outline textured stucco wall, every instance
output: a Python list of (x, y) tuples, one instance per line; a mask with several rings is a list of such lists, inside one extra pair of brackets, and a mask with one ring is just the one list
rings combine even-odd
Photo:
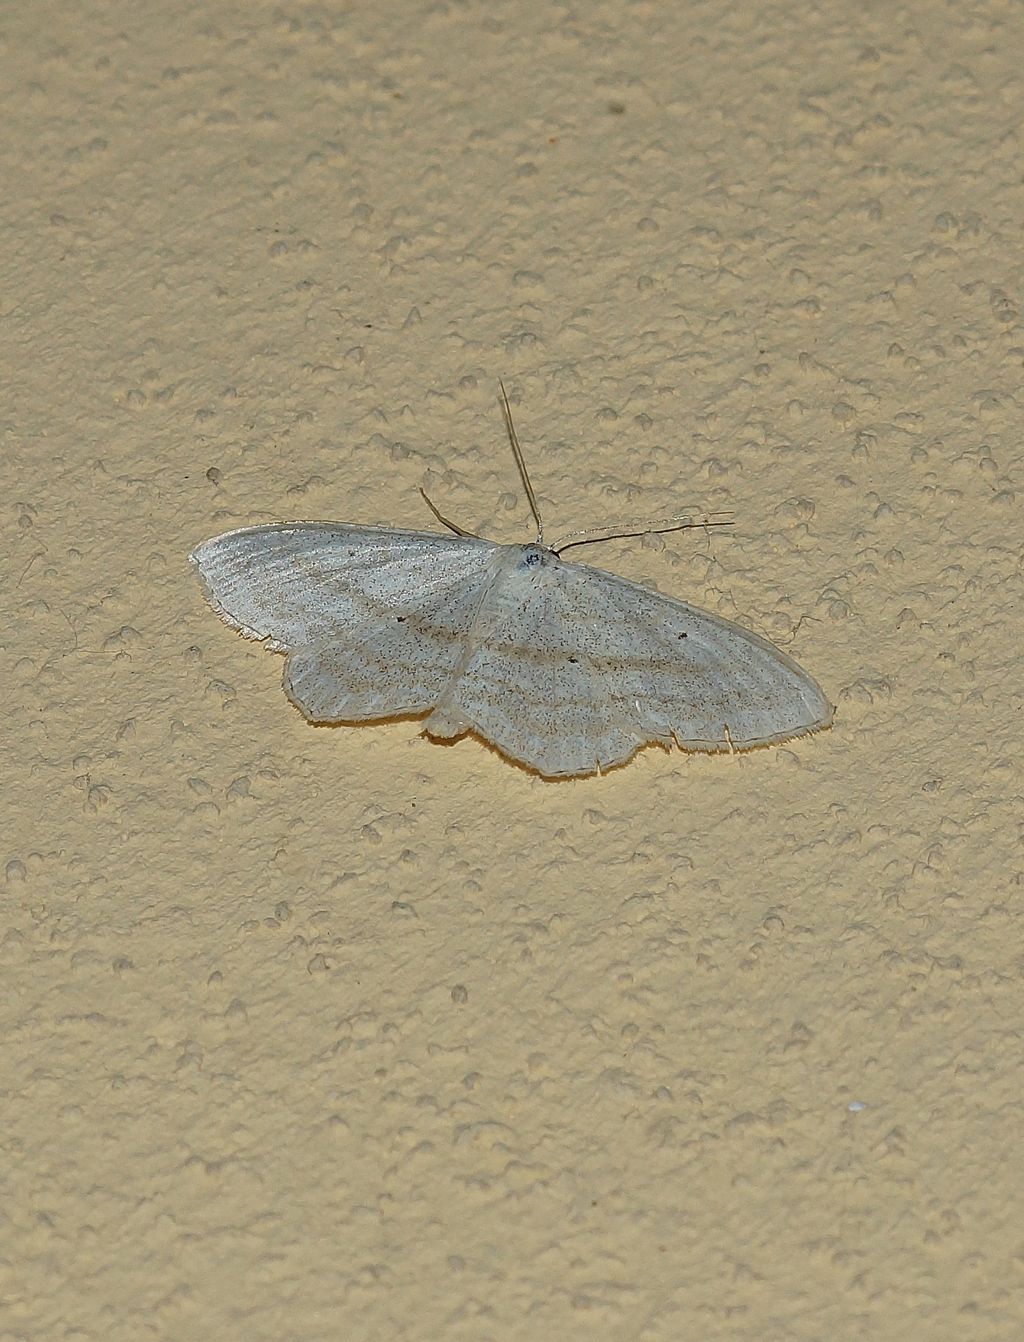
[[(36, 1342), (165, 1339), (821, 1342), (825, 1339), (1006, 1339), (1024, 1334), (1021, 1216), (1021, 456), (1024, 11), (1012, 4), (378, 3), (130, 4), (11, 5), (0, 22), (2, 48), (3, 704), (0, 1339)], [(537, 488), (553, 529), (697, 506), (735, 510), (734, 533), (612, 544), (586, 558), (742, 621), (783, 645), (822, 681), (839, 708), (830, 734), (738, 759), (648, 753), (604, 779), (546, 785), (472, 740), (439, 748), (406, 724), (334, 730), (307, 727), (279, 690), (280, 660), (230, 633), (204, 606), (184, 558), (192, 543), (233, 524), (305, 515), (424, 526), (419, 484), (464, 525), (510, 540), (529, 532), (495, 397), (499, 374), (511, 385)]]

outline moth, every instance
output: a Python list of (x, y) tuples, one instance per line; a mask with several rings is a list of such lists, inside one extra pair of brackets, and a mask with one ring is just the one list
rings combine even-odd
[(537, 528), (534, 542), (502, 545), (461, 529), (426, 502), (451, 535), (331, 522), (288, 522), (242, 528), (205, 540), (189, 554), (209, 602), (227, 624), (285, 657), (283, 684), (286, 695), (310, 722), (329, 725), (422, 716), (428, 737), (450, 741), (472, 732), (518, 763), (548, 779), (603, 773), (651, 743), (693, 752), (739, 751), (783, 741), (829, 727), (833, 709), (815, 680), (767, 639), (683, 601), (562, 556), (568, 548), (616, 536), (704, 525), (692, 518), (671, 518), (633, 530), (578, 531), (549, 546), (503, 385), (501, 399), (509, 440)]

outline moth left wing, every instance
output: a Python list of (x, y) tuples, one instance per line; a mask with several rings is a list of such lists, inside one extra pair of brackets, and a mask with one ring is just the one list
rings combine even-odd
[(224, 619), (248, 637), (265, 640), (268, 648), (288, 653), (282, 682), (287, 696), (313, 722), (365, 721), (425, 712), (433, 707), (452, 679), (488, 583), (497, 546), (483, 540), (328, 523), (291, 523), (241, 529), (203, 542), (191, 554), (208, 599)]

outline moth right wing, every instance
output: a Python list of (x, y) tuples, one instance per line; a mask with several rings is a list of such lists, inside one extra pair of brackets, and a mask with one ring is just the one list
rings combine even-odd
[(264, 640), (268, 648), (289, 653), (283, 681), (286, 692), (308, 719), (320, 722), (365, 720), (428, 711), (451, 680), (489, 581), (495, 554), (501, 547), (484, 540), (381, 528), (314, 522), (274, 524), (234, 530), (201, 543), (191, 554), (208, 600), (221, 617), (247, 637)]
[(527, 574), (517, 569), (511, 577), (521, 597), (512, 614), (477, 647), (425, 727), (430, 734), (446, 737), (468, 726), (508, 755), (548, 777), (581, 776), (625, 762), (644, 744), (655, 742), (701, 752), (740, 750), (782, 741), (829, 726), (833, 711), (820, 688), (800, 666), (764, 638), (697, 607), (590, 566), (556, 560)]

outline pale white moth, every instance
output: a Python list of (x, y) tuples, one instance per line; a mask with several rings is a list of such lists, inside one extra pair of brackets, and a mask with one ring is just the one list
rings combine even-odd
[(190, 554), (210, 604), (231, 627), (285, 656), (284, 692), (309, 721), (322, 725), (425, 716), (424, 732), (448, 741), (473, 732), (508, 757), (547, 779), (603, 773), (650, 743), (695, 752), (739, 751), (782, 741), (829, 727), (833, 709), (814, 679), (765, 638), (673, 597), (561, 556), (569, 547), (618, 536), (707, 525), (693, 518), (676, 517), (626, 530), (616, 527), (574, 533), (546, 546), (540, 513), (502, 386), (502, 403), (510, 443), (538, 530), (535, 542), (500, 545), (449, 523), (427, 498), (432, 513), (455, 535), (328, 522), (285, 522), (232, 530), (200, 543)]

